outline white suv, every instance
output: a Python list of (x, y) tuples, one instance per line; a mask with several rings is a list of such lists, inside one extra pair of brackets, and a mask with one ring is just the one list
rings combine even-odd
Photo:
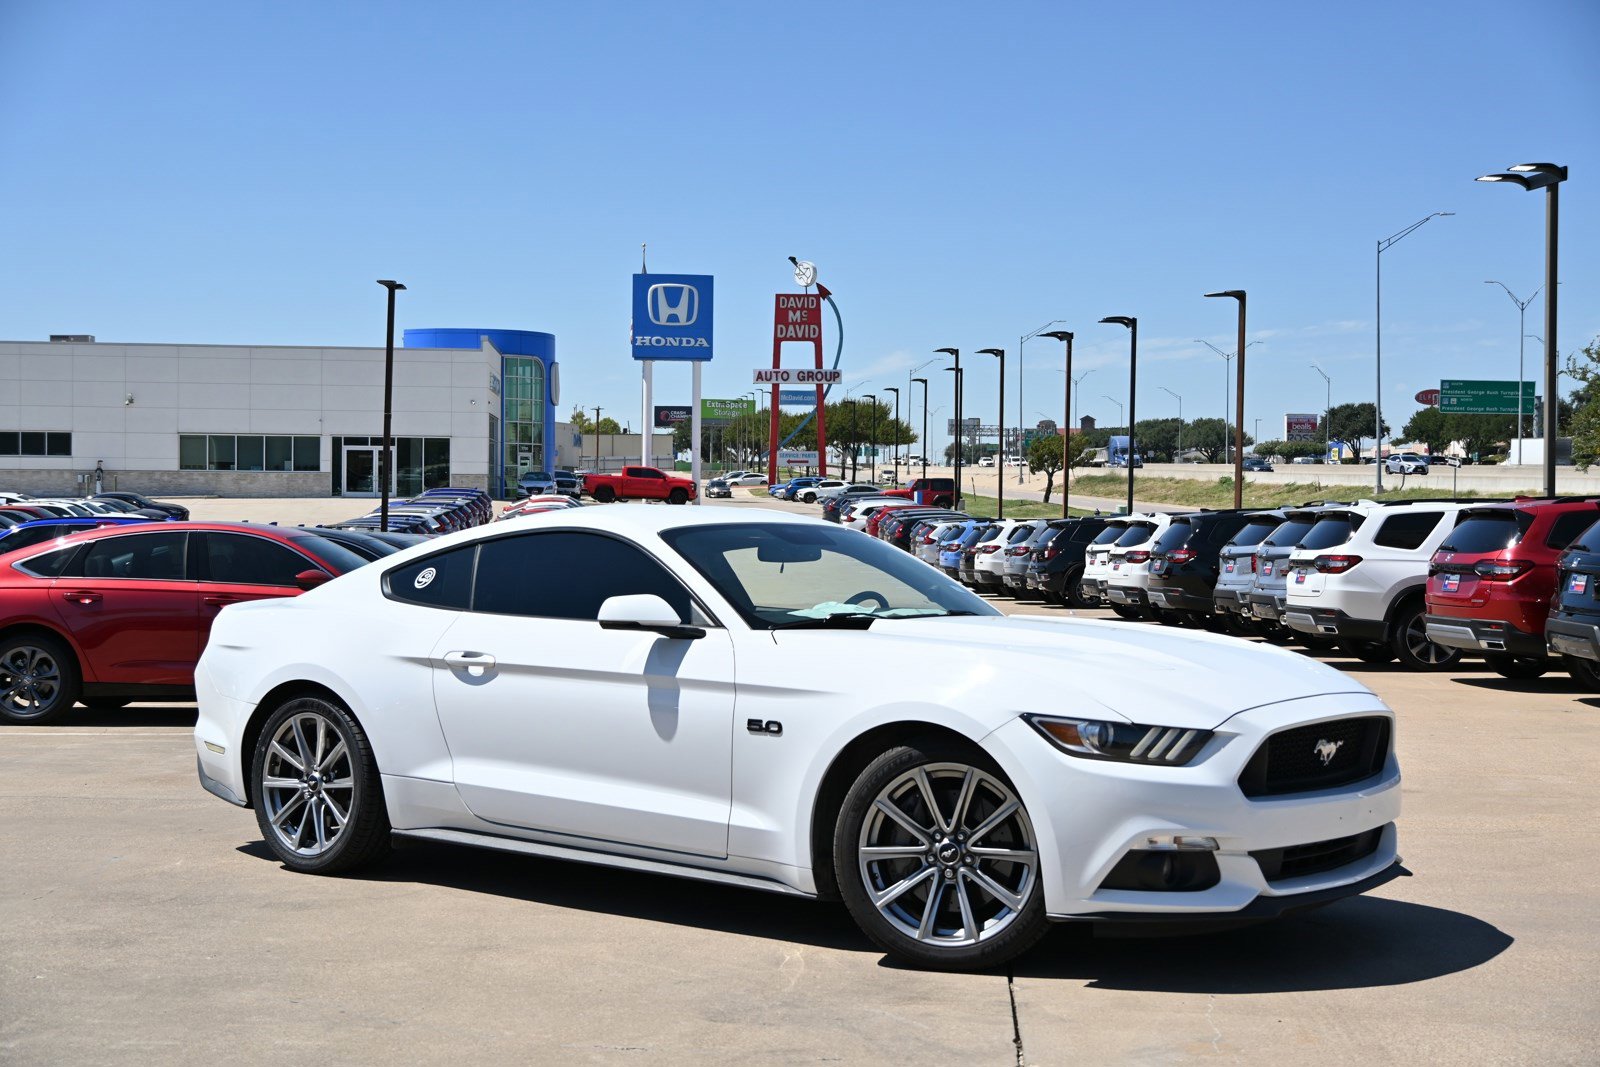
[(1110, 553), (1110, 569), (1106, 576), (1106, 595), (1114, 612), (1125, 618), (1137, 618), (1149, 613), (1148, 595), (1150, 551), (1155, 541), (1171, 523), (1171, 516), (1162, 514), (1134, 515), (1126, 525), (1125, 531), (1112, 547)]
[(1427, 636), (1424, 619), (1426, 586), (1431, 557), (1455, 525), (1457, 513), (1469, 504), (1438, 502), (1411, 502), (1382, 505), (1361, 505), (1324, 511), (1288, 559), (1285, 624), (1301, 633), (1337, 637), (1343, 649), (1368, 662), (1383, 663), (1395, 658), (1412, 670), (1444, 670), (1460, 659), (1460, 650), (1432, 642)]
[(1107, 579), (1110, 572), (1110, 553), (1114, 544), (1126, 531), (1128, 517), (1119, 516), (1109, 519), (1091, 543), (1086, 547), (1084, 567), (1079, 580), (1079, 594), (1083, 601), (1091, 605), (1101, 605), (1106, 599)]
[(1384, 466), (1386, 473), (1394, 473), (1410, 475), (1417, 474), (1426, 475), (1429, 471), (1429, 461), (1427, 457), (1415, 452), (1391, 453), (1385, 460)]

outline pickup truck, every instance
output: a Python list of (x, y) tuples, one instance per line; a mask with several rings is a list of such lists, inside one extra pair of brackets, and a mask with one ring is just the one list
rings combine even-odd
[(628, 466), (617, 474), (586, 474), (583, 480), (584, 491), (600, 503), (632, 499), (663, 500), (670, 504), (684, 504), (697, 496), (697, 486), (691, 479), (669, 475), (654, 467)]
[(942, 507), (950, 507), (954, 505), (954, 479), (947, 477), (916, 478), (903, 488), (884, 490), (882, 495), (907, 498), (921, 504)]

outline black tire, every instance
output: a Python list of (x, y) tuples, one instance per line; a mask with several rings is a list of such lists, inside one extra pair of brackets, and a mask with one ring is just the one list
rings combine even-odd
[[(966, 830), (976, 827), (1007, 798), (1021, 799), (1002, 771), (977, 748), (940, 739), (916, 740), (884, 752), (861, 772), (845, 797), (833, 834), (834, 865), (843, 901), (858, 926), (879, 947), (900, 960), (929, 969), (956, 971), (994, 969), (1036, 945), (1047, 929), (1036, 839), (1024, 805), (984, 835), (987, 849), (1014, 846), (1019, 857), (1031, 852), (1032, 864), (990, 860), (967, 850)], [(862, 860), (861, 849), (867, 840), (905, 839), (913, 854), (905, 857)], [(914, 834), (876, 805), (879, 797), (890, 797), (898, 810), (929, 832)], [(880, 908), (873, 903), (872, 891), (922, 878)], [(1017, 894), (1014, 908), (984, 888), (975, 875), (988, 876), (1000, 889)], [(929, 814), (917, 781), (919, 773), (926, 777), (940, 810)], [(980, 935), (974, 940), (959, 906), (963, 895)], [(964, 816), (956, 808), (969, 775), (974, 783)], [(933, 940), (919, 940), (916, 931), (905, 928), (919, 918)], [(921, 855), (914, 855), (918, 840), (925, 846)]]
[(1293, 639), (1293, 633), (1281, 624), (1267, 620), (1256, 620), (1257, 632), (1262, 639), (1271, 644), (1282, 646), (1289, 644)]
[(817, 499), (816, 493), (806, 493), (801, 496), (801, 501), (808, 504), (815, 503)]
[(610, 486), (601, 486), (594, 492), (594, 499), (600, 503), (610, 503), (616, 501), (616, 494), (614, 488)]
[(1338, 643), (1343, 651), (1363, 662), (1376, 665), (1387, 664), (1395, 658), (1392, 648), (1385, 642), (1348, 639), (1343, 639)]
[(128, 705), (131, 701), (127, 698), (99, 697), (82, 697), (78, 702), (87, 709), (98, 711), (109, 711), (118, 710)]
[(667, 503), (674, 505), (686, 505), (688, 498), (686, 490), (679, 488), (673, 488), (669, 493), (667, 499)]
[(1546, 658), (1525, 657), (1506, 654), (1485, 655), (1486, 661), (1491, 669), (1502, 677), (1511, 680), (1530, 680), (1539, 678), (1551, 669), (1551, 662)]
[[(266, 722), (250, 764), (250, 789), (259, 827), (269, 848), (286, 866), (298, 871), (328, 875), (350, 871), (380, 860), (390, 850), (390, 830), (379, 772), (368, 740), (360, 725), (346, 708), (324, 698), (308, 696), (286, 701)], [(323, 753), (323, 762), (314, 769), (317, 780), (313, 786), (295, 764), (278, 753), (281, 747), (309, 763)], [(300, 725), (299, 743), (274, 744), (287, 725), (291, 733)], [(268, 781), (302, 781), (301, 787), (269, 787)], [(325, 725), (327, 733), (306, 734), (316, 719)], [(344, 822), (331, 825), (343, 802)], [(308, 848), (298, 850), (293, 844), (304, 841)], [(294, 824), (293, 842), (289, 840), (290, 824)]]
[(1338, 639), (1330, 636), (1309, 634), (1298, 631), (1293, 631), (1293, 640), (1304, 648), (1314, 651), (1328, 651), (1338, 647)]
[(1562, 659), (1562, 665), (1579, 685), (1586, 689), (1600, 693), (1600, 662), (1566, 654)]
[(1114, 603), (1108, 605), (1114, 613), (1119, 617), (1130, 621), (1143, 619), (1145, 616), (1143, 611), (1139, 608), (1134, 606)]
[(0, 641), (0, 722), (15, 725), (38, 725), (58, 720), (74, 706), (81, 691), (81, 675), (73, 651), (58, 639), (44, 634), (20, 634)]
[(1432, 642), (1426, 638), (1424, 622), (1426, 608), (1423, 600), (1412, 600), (1401, 605), (1391, 621), (1390, 646), (1400, 664), (1410, 670), (1422, 672), (1437, 672), (1453, 669), (1461, 660), (1461, 650)]

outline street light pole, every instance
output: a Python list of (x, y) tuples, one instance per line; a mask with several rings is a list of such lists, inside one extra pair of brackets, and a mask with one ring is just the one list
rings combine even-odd
[(1374, 444), (1375, 491), (1381, 492), (1383, 488), (1382, 481), (1383, 466), (1381, 448), (1382, 433), (1381, 398), (1381, 256), (1384, 251), (1435, 217), (1451, 217), (1454, 212), (1435, 212), (1387, 238), (1378, 241), (1376, 245), (1376, 306), (1375, 325), (1376, 345), (1375, 439)]
[(1555, 447), (1558, 418), (1558, 368), (1557, 337), (1559, 203), (1559, 185), (1568, 178), (1568, 167), (1551, 163), (1529, 163), (1510, 166), (1508, 172), (1481, 176), (1475, 180), (1516, 184), (1525, 190), (1546, 188), (1546, 277), (1544, 285), (1546, 300), (1544, 333), (1545, 343), (1544, 445), (1545, 496), (1554, 497), (1556, 492)]
[(1170, 389), (1164, 386), (1159, 388), (1176, 398), (1178, 402), (1179, 419), (1179, 423), (1177, 439), (1177, 452), (1174, 456), (1175, 463), (1177, 460), (1177, 454), (1181, 454), (1182, 450), (1181, 443), (1181, 437), (1183, 424), (1182, 407), (1182, 396)]
[(395, 280), (378, 280), (377, 284), (387, 288), (387, 320), (383, 406), (383, 444), (380, 460), (381, 493), (380, 530), (388, 533), (389, 506), (393, 464), (392, 423), (392, 407), (395, 295), (398, 290), (403, 290), (407, 287)]
[[(978, 354), (988, 354), (996, 356), (999, 361), (999, 395), (998, 430), (999, 434), (997, 480), (997, 503), (996, 518), (1003, 518), (1004, 503), (1003, 499), (1005, 450), (1004, 445), (1005, 426), (1004, 421), (1004, 390), (1005, 350), (997, 348), (977, 349)], [(1020, 430), (1019, 432), (1019, 449), (1020, 447)]]
[[(862, 399), (871, 401), (872, 407), (871, 427), (869, 441), (869, 447), (872, 453), (872, 459), (874, 464), (878, 461), (877, 438), (876, 439), (878, 404), (878, 396), (874, 394), (863, 394)], [(879, 480), (869, 466), (870, 481), (876, 484)]]
[(850, 417), (848, 443), (848, 453), (843, 462), (849, 462), (851, 474), (848, 480), (853, 483), (857, 480), (858, 469), (855, 462), (856, 452), (856, 416), (857, 402), (855, 398), (847, 397), (841, 402), (850, 406)]
[(1069, 331), (1056, 330), (1047, 332), (1041, 335), (1064, 341), (1065, 347), (1064, 419), (1062, 444), (1063, 462), (1062, 518), (1069, 518), (1069, 503), (1071, 468), (1070, 462), (1071, 458), (1070, 452), (1072, 424), (1072, 405), (1074, 380), (1072, 374), (1073, 346), (1074, 334)]
[(1522, 440), (1525, 434), (1524, 410), (1522, 400), (1522, 385), (1525, 375), (1525, 365), (1524, 358), (1526, 333), (1525, 332), (1525, 310), (1539, 294), (1543, 287), (1536, 288), (1527, 300), (1519, 300), (1503, 282), (1489, 280), (1484, 283), (1500, 285), (1518, 308), (1519, 312), (1519, 356), (1517, 382), (1518, 392), (1518, 410), (1516, 456), (1515, 464), (1522, 464)]
[(951, 347), (935, 349), (935, 352), (952, 356), (954, 361), (954, 367), (944, 369), (954, 371), (954, 429), (953, 440), (955, 447), (953, 468), (954, 482), (954, 505), (959, 507), (961, 499), (961, 471), (962, 449), (961, 434), (963, 429), (962, 414), (962, 384), (959, 349)]
[(920, 383), (923, 388), (923, 411), (921, 440), (922, 470), (922, 477), (925, 483), (927, 472), (927, 453), (929, 449), (928, 436), (928, 379), (918, 377), (909, 380), (914, 383)]
[[(1023, 390), (1023, 346), (1027, 340), (1040, 336), (1051, 336), (1047, 332), (1050, 327), (1063, 324), (1066, 320), (1052, 320), (1052, 321), (1027, 334), (1021, 336), (1019, 340), (1017, 361), (1018, 417), (1019, 422), (1017, 443), (1020, 456), (1023, 433), (1024, 405)], [(1023, 485), (1025, 465), (1019, 465), (1016, 484)], [(1004, 451), (1003, 446), (1004, 429), (1003, 425), (1001, 431), (1002, 455)], [(1000, 473), (1003, 478), (1003, 467)]]
[(1330, 441), (1329, 435), (1328, 414), (1331, 409), (1331, 378), (1317, 363), (1313, 362), (1309, 365), (1318, 372), (1325, 379), (1326, 391), (1325, 409), (1322, 421), (1324, 426), (1325, 444), (1323, 460), (1326, 464), (1328, 458), (1327, 454)]
[(595, 454), (595, 465), (597, 471), (601, 469), (600, 458), (600, 420), (602, 407), (595, 407), (594, 431), (596, 451)]
[(1100, 323), (1122, 325), (1130, 331), (1130, 366), (1127, 423), (1128, 451), (1126, 459), (1128, 473), (1127, 502), (1127, 513), (1132, 515), (1134, 500), (1134, 470), (1137, 457), (1135, 437), (1136, 407), (1137, 335), (1138, 321), (1136, 317), (1124, 316), (1111, 316), (1100, 319)]
[(899, 387), (884, 387), (884, 391), (893, 393), (895, 398), (894, 405), (894, 422), (889, 436), (893, 439), (891, 444), (893, 455), (893, 468), (894, 472), (893, 481), (896, 486), (900, 484), (899, 473), (900, 455), (898, 449), (899, 403), (900, 391)]
[(1247, 299), (1245, 290), (1229, 290), (1203, 294), (1208, 298), (1235, 298), (1238, 306), (1236, 353), (1238, 361), (1236, 369), (1236, 393), (1235, 398), (1236, 414), (1233, 485), (1234, 491), (1234, 509), (1242, 509), (1243, 463), (1243, 429), (1246, 389), (1246, 319)]
[[(1224, 462), (1228, 462), (1229, 446), (1227, 429), (1231, 404), (1230, 382), (1231, 376), (1231, 362), (1236, 354), (1224, 351), (1211, 342), (1197, 338), (1195, 343), (1201, 343), (1225, 360), (1224, 387), (1224, 402), (1222, 426)], [(1246, 343), (1246, 348), (1262, 343), (1260, 339)]]
[(1119, 427), (1124, 426), (1125, 407), (1122, 402), (1113, 398), (1106, 394), (1102, 394), (1102, 398), (1117, 405), (1119, 409), (1119, 419), (1118, 423)]

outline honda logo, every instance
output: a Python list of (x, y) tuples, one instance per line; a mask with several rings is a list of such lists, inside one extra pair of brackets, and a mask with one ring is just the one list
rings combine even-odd
[(651, 322), (656, 325), (689, 326), (697, 320), (699, 307), (699, 291), (693, 286), (680, 283), (665, 283), (651, 286), (647, 293), (646, 304)]

